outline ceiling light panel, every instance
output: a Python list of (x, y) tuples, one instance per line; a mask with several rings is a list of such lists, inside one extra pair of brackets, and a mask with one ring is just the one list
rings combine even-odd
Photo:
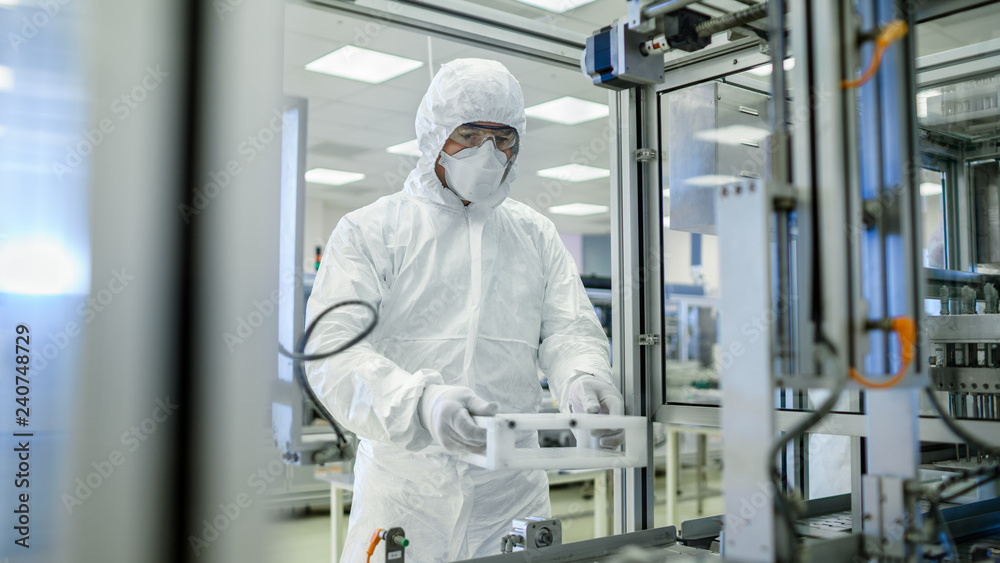
[(567, 125), (574, 125), (609, 116), (609, 109), (607, 105), (589, 101), (570, 96), (566, 96), (526, 108), (524, 113), (529, 117), (545, 120)]
[[(746, 72), (759, 76), (770, 76), (772, 73), (772, 65), (770, 63), (753, 68)], [(789, 58), (784, 60), (783, 65), (784, 70), (788, 71), (794, 68), (795, 64), (794, 58)]]
[(562, 13), (590, 3), (596, 0), (516, 0), (522, 3), (544, 9), (551, 12)]
[(552, 168), (537, 171), (537, 175), (546, 178), (551, 178), (563, 181), (572, 182), (580, 182), (608, 177), (610, 176), (610, 170), (577, 164), (569, 164)]
[(563, 215), (578, 216), (583, 216), (594, 215), (608, 212), (610, 207), (606, 206), (585, 203), (571, 203), (569, 204), (550, 207), (548, 210), (550, 213)]
[(929, 196), (940, 195), (944, 189), (940, 183), (925, 182), (920, 184), (919, 189), (921, 196)]
[(386, 151), (393, 154), (418, 157), (421, 156), (421, 152), (419, 148), (417, 138), (409, 141), (388, 147)]
[(343, 185), (359, 181), (365, 178), (365, 174), (321, 168), (314, 168), (306, 172), (305, 179), (307, 182), (337, 186)]
[(761, 128), (743, 125), (732, 125), (724, 127), (699, 131), (694, 134), (694, 138), (698, 140), (733, 146), (740, 145), (757, 146), (770, 135), (770, 130)]
[(14, 74), (12, 68), (5, 66), (0, 66), (0, 91), (9, 90), (13, 90), (14, 84)]
[(423, 66), (423, 62), (367, 49), (347, 45), (309, 63), (305, 65), (306, 70), (373, 84), (379, 84)]
[(693, 177), (683, 180), (686, 185), (698, 187), (718, 187), (729, 184), (739, 182), (746, 179), (745, 178), (729, 175), (703, 175)]

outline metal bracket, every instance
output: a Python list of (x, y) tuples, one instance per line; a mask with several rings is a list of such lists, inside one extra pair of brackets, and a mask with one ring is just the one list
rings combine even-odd
[(642, 22), (642, 0), (628, 0), (628, 4), (627, 27), (634, 30), (639, 28)]
[(914, 537), (913, 532), (920, 532), (919, 512), (916, 511), (916, 494), (919, 490), (919, 486), (914, 486), (909, 480), (898, 477), (878, 475), (864, 475), (863, 486), (865, 550), (868, 556), (881, 560), (885, 558), (904, 558), (908, 550), (908, 545)]
[(634, 154), (635, 160), (639, 162), (646, 162), (650, 161), (655, 160), (657, 156), (657, 152), (655, 149), (647, 148), (637, 148)]
[(641, 346), (652, 346), (660, 344), (660, 336), (656, 334), (639, 334), (638, 344)]

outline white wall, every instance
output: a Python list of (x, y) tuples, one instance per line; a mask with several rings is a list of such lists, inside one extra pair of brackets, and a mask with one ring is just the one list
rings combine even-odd
[[(690, 285), (694, 284), (691, 265), (691, 234), (686, 232), (664, 229), (664, 276), (666, 284), (679, 284)], [(718, 241), (717, 235), (701, 235), (702, 269), (703, 278), (706, 289), (706, 295), (717, 296), (720, 284)]]
[(578, 272), (583, 273), (583, 236), (579, 234), (569, 234), (559, 233), (560, 237), (574, 259)]
[(304, 214), (305, 220), (303, 236), (303, 273), (315, 273), (315, 250), (318, 245), (324, 251), (331, 234), (337, 224), (343, 216), (353, 210), (341, 207), (326, 199), (307, 196)]
[(303, 272), (310, 273), (315, 271), (315, 246), (325, 247), (330, 233), (326, 228), (324, 217), (324, 202), (320, 199), (307, 197), (305, 202), (303, 245)]

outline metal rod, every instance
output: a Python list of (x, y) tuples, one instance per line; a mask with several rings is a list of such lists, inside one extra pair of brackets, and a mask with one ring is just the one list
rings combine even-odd
[(790, 343), (791, 331), (790, 305), (791, 291), (790, 265), (789, 218), (787, 211), (781, 209), (776, 215), (778, 277), (776, 302), (778, 319), (777, 328), (777, 338), (778, 356), (780, 360), (780, 370), (782, 374), (791, 373), (791, 347)]
[(763, 6), (770, 9), (770, 48), (772, 68), (771, 79), (772, 86), (771, 109), (771, 125), (772, 135), (771, 144), (772, 162), (771, 177), (774, 182), (783, 183), (789, 180), (787, 123), (786, 78), (783, 65), (787, 50), (786, 39), (784, 32), (785, 22), (785, 0), (770, 0), (772, 1), (754, 7)]
[(642, 10), (642, 15), (646, 18), (655, 18), (681, 9), (696, 2), (698, 0), (667, 0), (669, 1), (660, 2), (649, 5)]
[(698, 24), (695, 29), (700, 37), (708, 37), (717, 33), (741, 26), (753, 21), (761, 19), (768, 15), (769, 7), (770, 2), (764, 2), (748, 8), (716, 17)]

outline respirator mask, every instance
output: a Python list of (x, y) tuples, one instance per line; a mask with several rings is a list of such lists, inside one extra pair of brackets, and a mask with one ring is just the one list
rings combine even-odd
[(513, 128), (507, 127), (464, 124), (452, 132), (451, 139), (467, 147), (453, 155), (440, 151), (440, 163), (445, 171), (446, 186), (464, 200), (474, 203), (489, 200), (495, 193), (505, 178), (510, 162), (503, 150), (516, 147), (517, 141), (517, 132)]

